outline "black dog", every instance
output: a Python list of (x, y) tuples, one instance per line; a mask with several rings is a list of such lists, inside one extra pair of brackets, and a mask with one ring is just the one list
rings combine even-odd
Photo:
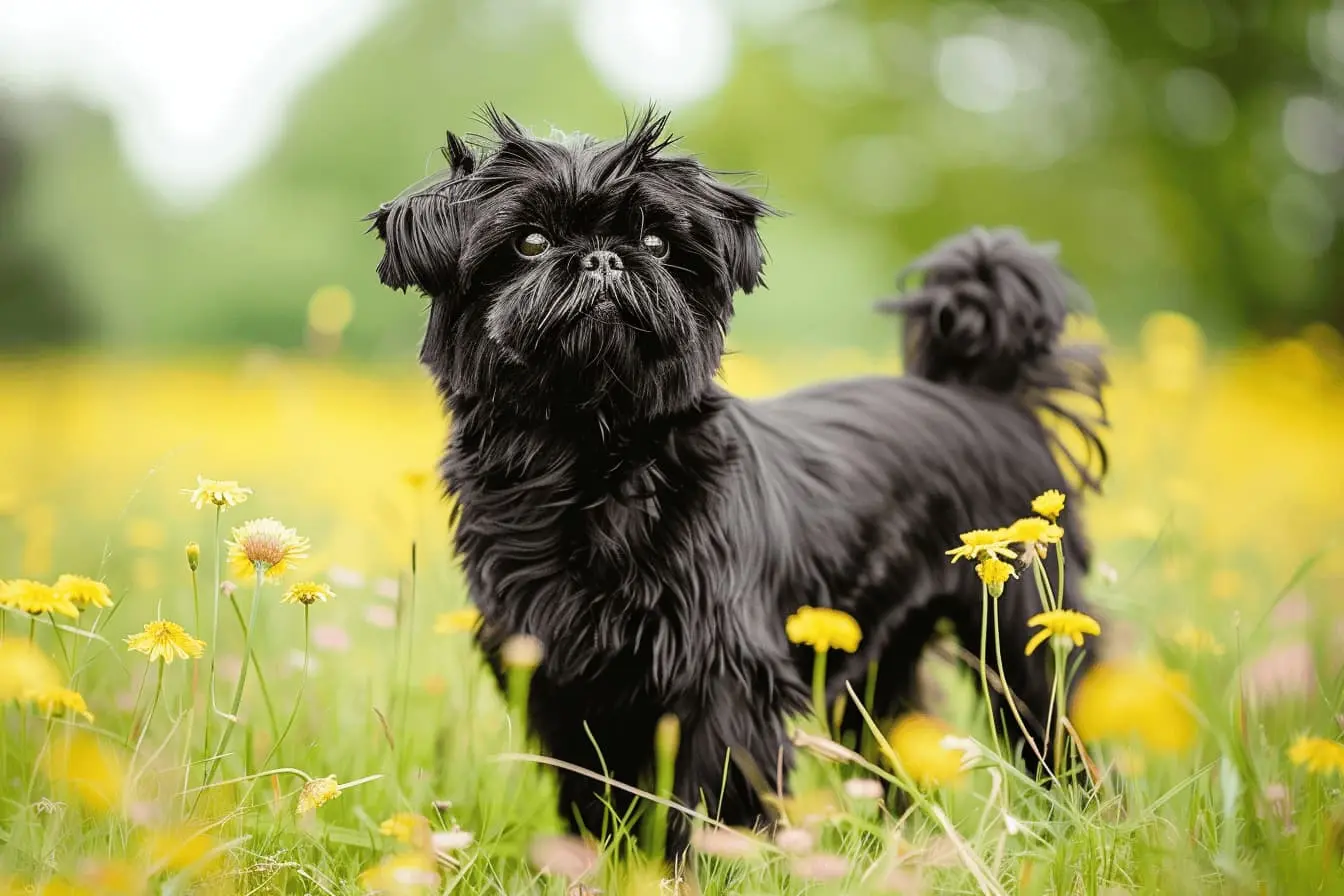
[[(790, 764), (786, 717), (808, 711), (811, 652), (786, 641), (784, 619), (802, 605), (833, 606), (853, 614), (865, 633), (858, 654), (832, 656), (831, 697), (849, 682), (863, 695), (868, 661), (880, 658), (874, 715), (889, 718), (912, 696), (915, 663), (939, 619), (951, 619), (965, 644), (979, 646), (982, 590), (969, 563), (950, 565), (945, 553), (965, 530), (1004, 525), (1029, 512), (1031, 498), (1049, 487), (1071, 493), (1038, 413), (1064, 415), (1106, 465), (1094, 425), (1056, 401), (1070, 391), (1099, 403), (1105, 372), (1096, 350), (1060, 347), (1068, 284), (1050, 260), (1010, 232), (971, 232), (917, 262), (923, 287), (887, 306), (906, 317), (905, 375), (829, 383), (761, 402), (738, 399), (715, 383), (735, 293), (761, 286), (764, 256), (756, 221), (771, 212), (766, 203), (719, 181), (695, 159), (667, 155), (666, 119), (646, 114), (620, 142), (537, 139), (492, 110), (493, 137), (474, 149), (450, 133), (444, 151), (450, 168), (369, 216), (385, 248), (377, 273), (390, 288), (416, 287), (432, 299), (421, 359), (435, 377), (452, 420), (442, 473), (457, 504), (456, 546), (484, 623), (478, 640), (497, 671), (502, 640), (526, 632), (545, 645), (530, 695), (530, 723), (553, 756), (636, 785), (650, 770), (656, 721), (670, 711), (682, 724), (675, 793), (734, 825), (751, 825), (769, 816), (750, 768), (770, 777)], [(1028, 616), (1039, 608), (1032, 584), (1012, 581), (999, 601), (1006, 679), (1033, 724), (1044, 722), (1050, 702), (1050, 651), (1024, 657)], [(595, 833), (605, 812), (603, 785), (578, 775), (561, 775), (561, 815)], [(1067, 527), (1070, 602), (1076, 606), (1089, 551), (1072, 504)], [(1092, 465), (1065, 452), (1060, 456), (1093, 486)], [(684, 853), (688, 831), (681, 824), (672, 831), (668, 852)]]

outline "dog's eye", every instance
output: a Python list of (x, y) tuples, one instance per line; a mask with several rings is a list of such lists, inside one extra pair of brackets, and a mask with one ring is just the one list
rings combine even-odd
[(652, 234), (647, 234), (642, 239), (642, 244), (645, 249), (656, 258), (663, 258), (667, 256), (669, 250), (666, 242), (659, 236)]
[(542, 254), (550, 248), (551, 244), (546, 236), (538, 232), (532, 232), (519, 239), (516, 245), (517, 252), (525, 258), (534, 258)]

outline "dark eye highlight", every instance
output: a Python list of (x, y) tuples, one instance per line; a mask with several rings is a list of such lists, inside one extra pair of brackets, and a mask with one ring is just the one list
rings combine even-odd
[(668, 254), (669, 248), (666, 242), (659, 236), (652, 234), (646, 234), (642, 239), (642, 244), (645, 250), (655, 257), (660, 259), (665, 258)]
[(551, 246), (551, 242), (544, 234), (537, 232), (531, 232), (519, 239), (515, 244), (516, 252), (525, 258), (534, 258), (546, 252)]

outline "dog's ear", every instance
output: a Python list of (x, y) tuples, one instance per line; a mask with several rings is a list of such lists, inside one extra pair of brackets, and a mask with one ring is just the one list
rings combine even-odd
[(704, 178), (716, 219), (717, 236), (724, 259), (734, 283), (745, 293), (751, 293), (756, 287), (764, 285), (763, 269), (765, 261), (765, 249), (758, 230), (760, 218), (779, 214), (771, 206), (742, 189), (727, 185), (707, 173)]
[(380, 281), (388, 287), (403, 291), (413, 286), (431, 297), (447, 296), (456, 290), (458, 261), (466, 220), (464, 204), (455, 186), (475, 171), (477, 160), (469, 146), (450, 131), (442, 152), (449, 165), (448, 169), (414, 184), (393, 201), (385, 203), (365, 218), (384, 245), (384, 254), (376, 268)]

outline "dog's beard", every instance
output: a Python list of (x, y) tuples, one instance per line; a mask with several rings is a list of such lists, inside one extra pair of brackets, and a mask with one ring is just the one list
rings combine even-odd
[(645, 370), (678, 354), (700, 341), (696, 313), (678, 281), (659, 264), (631, 264), (615, 278), (604, 281), (573, 272), (575, 265), (564, 258), (517, 272), (513, 279), (495, 283), (486, 322), (488, 336), (517, 364), (536, 372), (577, 373), (590, 370), (606, 371), (619, 379), (638, 376)]

